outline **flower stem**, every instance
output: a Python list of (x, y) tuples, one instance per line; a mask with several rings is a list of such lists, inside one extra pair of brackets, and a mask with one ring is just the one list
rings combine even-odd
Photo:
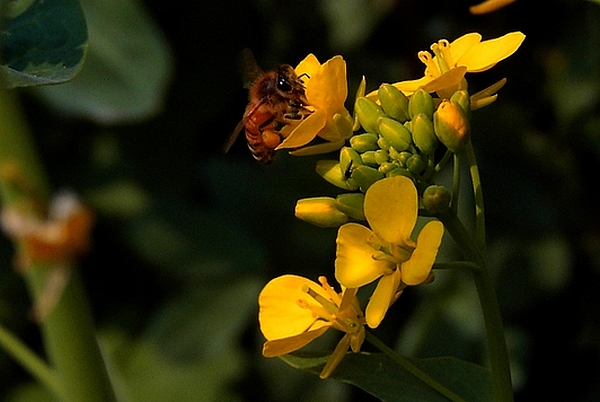
[(443, 214), (438, 217), (457, 244), (467, 259), (480, 267), (480, 269), (472, 269), (471, 273), (475, 284), (483, 315), (492, 376), (494, 401), (499, 402), (513, 402), (513, 395), (509, 361), (503, 327), (494, 287), (489, 272), (486, 268), (486, 262), (482, 252), (478, 247), (460, 220), (453, 214)]
[(411, 374), (453, 402), (465, 402), (467, 401), (443, 385), (417, 367), (409, 360), (390, 348), (375, 336), (368, 331), (366, 334), (366, 340)]
[(475, 235), (476, 243), (481, 251), (485, 250), (486, 241), (485, 226), (484, 204), (481, 181), (479, 173), (479, 170), (475, 155), (474, 149), (471, 141), (469, 141), (465, 148), (469, 169), (475, 202)]
[[(65, 402), (114, 402), (116, 399), (97, 341), (90, 310), (79, 273), (75, 267), (70, 267), (72, 271), (69, 282), (64, 289), (54, 308), (40, 323), (43, 340), (50, 366), (59, 385), (52, 385), (51, 390), (59, 393), (58, 397)], [(44, 170), (35, 150), (27, 125), (16, 103), (13, 93), (0, 88), (0, 198), (4, 208), (15, 207), (21, 213), (42, 218), (40, 208), (46, 204), (50, 187)], [(55, 268), (50, 263), (43, 266), (36, 264), (21, 267), (23, 276), (34, 302), (43, 291), (46, 284), (47, 270)], [(6, 348), (20, 362), (28, 354), (20, 348)], [(47, 377), (47, 371), (43, 370), (39, 371), (40, 366), (27, 356), (30, 368)], [(14, 248), (21, 250), (22, 246), (18, 241)]]

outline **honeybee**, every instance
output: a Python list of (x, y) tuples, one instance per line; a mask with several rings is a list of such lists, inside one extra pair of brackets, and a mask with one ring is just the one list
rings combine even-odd
[(312, 112), (307, 108), (308, 102), (306, 98), (304, 83), (291, 66), (286, 64), (281, 65), (269, 72), (262, 72), (251, 55), (248, 51), (243, 54), (247, 74), (252, 75), (249, 86), (249, 103), (241, 120), (225, 145), (224, 149), (226, 153), (244, 128), (249, 149), (256, 160), (267, 165), (273, 161), (276, 147), (281, 143), (284, 137), (280, 131), (290, 122), (302, 119)]

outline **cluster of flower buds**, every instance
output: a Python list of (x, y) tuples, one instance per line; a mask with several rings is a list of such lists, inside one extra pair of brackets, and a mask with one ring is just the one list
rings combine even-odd
[(392, 85), (382, 84), (377, 93), (378, 103), (371, 97), (358, 97), (355, 106), (355, 116), (365, 132), (354, 134), (349, 140), (349, 145), (340, 149), (339, 160), (322, 160), (317, 163), (317, 171), (324, 179), (342, 189), (356, 192), (330, 197), (322, 197), (300, 200), (296, 207), (296, 216), (319, 226), (337, 227), (349, 220), (365, 220), (362, 209), (363, 195), (372, 184), (386, 177), (402, 175), (425, 187), (432, 182), (435, 166), (434, 155), (441, 143), (450, 152), (456, 153), (461, 151), (469, 140), (470, 97), (465, 90), (456, 91), (450, 99), (437, 100), (421, 88), (408, 97)]
[(341, 149), (339, 161), (322, 161), (317, 167), (318, 173), (331, 183), (343, 189), (366, 191), (370, 185), (384, 177), (403, 175), (412, 179), (416, 182), (426, 182), (430, 180), (434, 170), (434, 153), (441, 142), (452, 153), (460, 152), (469, 140), (469, 122), (470, 106), (468, 93), (464, 90), (458, 91), (448, 100), (439, 101), (422, 89), (408, 97), (392, 85), (383, 84), (377, 92), (379, 103), (368, 97), (360, 97), (356, 100), (355, 115), (366, 132), (350, 137), (349, 146)]

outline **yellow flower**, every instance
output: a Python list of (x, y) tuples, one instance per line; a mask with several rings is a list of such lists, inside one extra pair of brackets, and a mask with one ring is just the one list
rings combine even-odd
[(263, 356), (268, 357), (276, 357), (298, 350), (320, 336), (331, 327), (346, 333), (329, 358), (320, 375), (321, 378), (327, 378), (337, 366), (350, 347), (355, 354), (359, 351), (365, 336), (364, 318), (356, 296), (357, 289), (344, 289), (340, 295), (328, 284), (325, 277), (319, 277), (320, 284), (296, 275), (283, 275), (272, 280), (264, 287), (259, 296), (259, 317), (260, 329), (267, 340), (263, 348)]
[[(526, 36), (520, 32), (512, 32), (498, 38), (482, 41), (480, 33), (468, 33), (450, 43), (444, 38), (431, 46), (434, 56), (426, 51), (419, 52), (418, 57), (426, 66), (424, 77), (414, 80), (398, 82), (393, 85), (408, 95), (422, 87), (429, 92), (438, 92), (446, 90), (450, 95), (455, 91), (462, 88), (464, 75), (468, 72), (481, 72), (489, 69), (497, 63), (513, 54), (520, 46)], [(368, 97), (374, 97), (377, 92), (372, 92)]]
[(329, 152), (341, 148), (346, 138), (351, 137), (353, 120), (344, 105), (348, 92), (346, 73), (346, 64), (342, 56), (336, 56), (321, 65), (318, 60), (313, 54), (309, 54), (295, 69), (296, 74), (305, 82), (307, 99), (312, 113), (296, 125), (290, 125), (282, 130), (285, 140), (275, 149), (294, 148), (303, 147), (317, 136), (329, 142), (304, 148), (302, 153), (296, 151), (292, 154), (307, 154), (307, 148), (315, 149), (319, 153)]
[(336, 278), (343, 287), (358, 288), (380, 279), (366, 308), (366, 323), (372, 328), (376, 328), (381, 322), (389, 307), (398, 298), (405, 285), (413, 286), (423, 283), (429, 278), (443, 234), (443, 225), (438, 221), (429, 221), (420, 232), (416, 242), (410, 238), (417, 220), (418, 210), (418, 198), (416, 188), (411, 180), (403, 176), (395, 176), (377, 181), (366, 192), (364, 204), (364, 214), (372, 230), (357, 223), (347, 223), (340, 228), (338, 234), (335, 266)]

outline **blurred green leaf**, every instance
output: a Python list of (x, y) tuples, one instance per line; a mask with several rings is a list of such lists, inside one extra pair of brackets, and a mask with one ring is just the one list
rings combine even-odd
[(15, 0), (7, 2), (2, 22), (3, 28), (0, 38), (1, 73), (5, 81), (5, 86), (10, 88), (17, 87), (60, 83), (72, 79), (81, 69), (87, 47), (87, 35), (85, 18), (77, 0)]
[(203, 357), (210, 357), (234, 348), (249, 321), (256, 319), (257, 299), (261, 284), (255, 280), (247, 279), (235, 282), (229, 281), (225, 282), (203, 281), (192, 282), (178, 297), (166, 302), (148, 328), (149, 336), (158, 344), (164, 345), (165, 353), (186, 361)]
[(89, 32), (89, 50), (83, 70), (73, 81), (63, 85), (52, 87), (37, 88), (37, 93), (63, 112), (78, 116), (82, 116), (101, 123), (117, 123), (137, 121), (156, 113), (162, 107), (162, 101), (170, 76), (172, 65), (171, 51), (161, 31), (152, 20), (140, 2), (136, 0), (81, 0), (81, 5), (85, 13)]
[[(355, 385), (384, 401), (392, 402), (409, 401), (418, 402), (447, 401), (446, 398), (415, 377), (385, 355), (361, 352), (357, 354), (348, 353), (333, 373), (332, 378)], [(428, 359), (410, 359), (413, 364), (445, 386), (467, 400), (473, 402), (492, 401), (491, 377), (489, 370), (477, 365), (450, 357), (440, 357)], [(293, 367), (318, 375), (327, 359), (327, 355), (320, 355), (297, 352), (280, 358)]]
[(171, 276), (188, 279), (192, 277), (209, 278), (222, 278), (232, 274), (252, 273), (257, 272), (266, 265), (265, 251), (253, 236), (240, 227), (238, 220), (219, 211), (202, 209), (195, 205), (176, 199), (160, 199), (144, 213), (129, 221), (128, 238), (137, 254)]

